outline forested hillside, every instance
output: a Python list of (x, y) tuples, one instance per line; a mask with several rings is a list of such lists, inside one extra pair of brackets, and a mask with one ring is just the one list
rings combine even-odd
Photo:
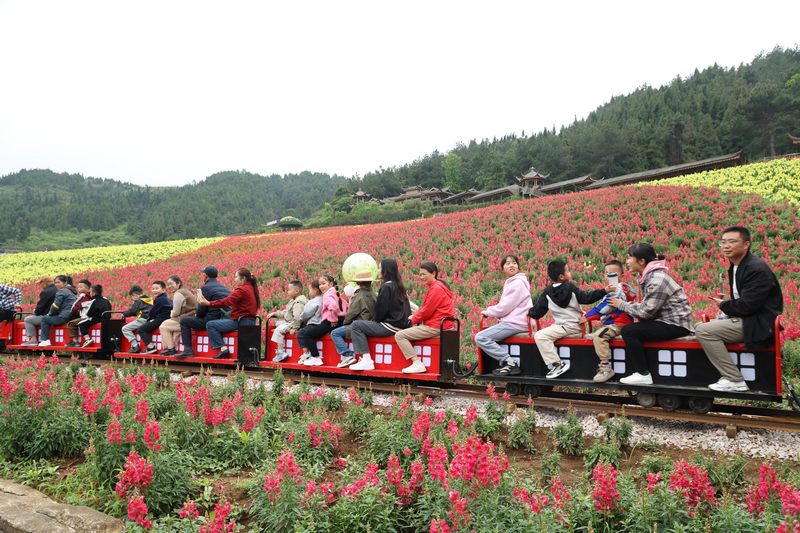
[(403, 187), (419, 184), (428, 187), (445, 185), (458, 192), (471, 187), (487, 190), (508, 184), (532, 165), (558, 181), (591, 173), (595, 177), (606, 177), (702, 159), (741, 150), (748, 160), (793, 151), (786, 133), (800, 134), (800, 49), (777, 50), (756, 57), (752, 63), (729, 69), (715, 65), (659, 88), (644, 86), (629, 95), (615, 97), (584, 118), (558, 130), (548, 129), (532, 135), (510, 135), (500, 139), (473, 140), (446, 153), (434, 152), (406, 165), (368, 173), (360, 184), (365, 191), (379, 198), (399, 194)]
[[(267, 222), (286, 215), (305, 217), (323, 205), (348, 180), (338, 176), (306, 172), (298, 174), (265, 176), (239, 171), (219, 172), (198, 183), (177, 187), (143, 187), (107, 179), (85, 178), (79, 175), (53, 172), (49, 170), (23, 170), (17, 173), (0, 178), (0, 200), (6, 214), (0, 220), (0, 247), (7, 249), (30, 249), (72, 247), (98, 244), (133, 243), (241, 233), (261, 229)], [(25, 246), (33, 238), (34, 246)]]

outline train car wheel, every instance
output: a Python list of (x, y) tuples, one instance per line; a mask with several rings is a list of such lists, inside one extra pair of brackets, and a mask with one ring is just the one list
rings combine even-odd
[(539, 385), (528, 384), (524, 386), (524, 394), (533, 398), (539, 397), (542, 393), (542, 389)]
[(521, 388), (520, 384), (516, 383), (506, 383), (505, 389), (507, 393), (513, 396), (520, 394)]
[(693, 412), (697, 414), (705, 414), (709, 412), (713, 404), (713, 398), (705, 397), (691, 397), (688, 401), (688, 405)]
[(680, 407), (681, 403), (681, 399), (679, 396), (671, 395), (658, 395), (658, 403), (660, 407), (667, 411), (675, 411)]
[(643, 407), (652, 407), (656, 405), (657, 401), (656, 395), (651, 393), (637, 393), (636, 397), (638, 404)]

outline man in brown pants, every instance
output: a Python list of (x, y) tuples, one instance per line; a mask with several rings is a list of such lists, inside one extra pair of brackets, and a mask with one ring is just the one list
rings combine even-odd
[(696, 336), (710, 361), (721, 374), (720, 380), (708, 386), (712, 391), (743, 392), (749, 389), (738, 367), (732, 362), (725, 344), (730, 343), (744, 342), (748, 349), (764, 348), (772, 344), (774, 336), (774, 320), (783, 310), (783, 300), (780, 286), (775, 275), (764, 261), (750, 253), (751, 237), (749, 230), (741, 226), (732, 226), (723, 230), (720, 246), (723, 254), (730, 262), (728, 276), (731, 289), (731, 300), (713, 297), (725, 317), (696, 326)]

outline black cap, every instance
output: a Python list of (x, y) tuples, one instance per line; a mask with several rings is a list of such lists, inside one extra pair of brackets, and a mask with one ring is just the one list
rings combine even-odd
[(210, 278), (217, 278), (218, 274), (218, 269), (214, 266), (206, 266), (200, 271), (205, 274)]

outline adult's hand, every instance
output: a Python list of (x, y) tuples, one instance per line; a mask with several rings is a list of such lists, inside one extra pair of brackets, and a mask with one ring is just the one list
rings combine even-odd
[(616, 309), (620, 307), (623, 302), (623, 300), (619, 298), (611, 298), (608, 300), (608, 304)]

